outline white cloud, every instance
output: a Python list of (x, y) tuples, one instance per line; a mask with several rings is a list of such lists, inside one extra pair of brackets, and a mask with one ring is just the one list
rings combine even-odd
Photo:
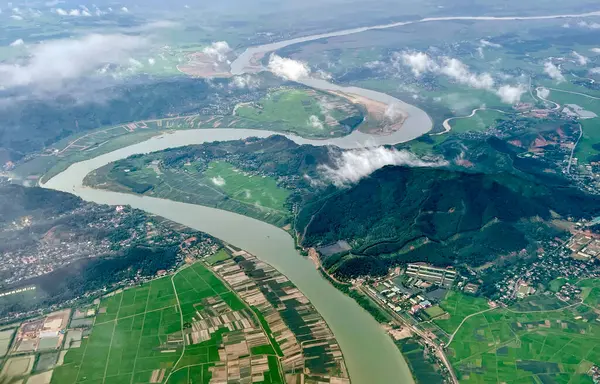
[(247, 74), (233, 77), (231, 82), (230, 87), (238, 89), (257, 89), (260, 85), (260, 79), (256, 77)]
[(226, 41), (220, 41), (218, 42), (213, 42), (210, 46), (203, 48), (202, 52), (214, 60), (220, 63), (226, 62), (228, 55), (232, 50)]
[[(466, 85), (472, 88), (491, 91), (498, 95), (504, 103), (514, 104), (519, 101), (521, 96), (525, 91), (524, 87), (521, 85), (514, 86), (510, 85), (503, 85), (496, 89), (495, 86), (495, 81), (491, 74), (487, 72), (479, 73), (472, 72), (468, 66), (459, 60), (454, 58), (444, 57), (438, 60), (435, 60), (425, 53), (419, 52), (414, 52), (410, 53), (404, 52), (401, 56), (401, 60), (403, 64), (409, 67), (415, 76), (420, 76), (425, 73), (432, 73), (446, 76), (457, 83)], [(482, 44), (489, 46), (494, 46), (498, 45), (482, 39)]]
[(550, 95), (550, 90), (546, 88), (542, 87), (537, 90), (537, 92), (538, 96), (544, 99), (547, 99)]
[(430, 72), (446, 75), (458, 83), (464, 84), (474, 88), (483, 89), (488, 89), (494, 86), (494, 81), (491, 75), (487, 73), (477, 74), (470, 72), (469, 67), (457, 59), (446, 57), (442, 58), (441, 62), (437, 62), (424, 52), (418, 52), (408, 53), (406, 52), (402, 54), (402, 61), (406, 66), (410, 67), (413, 74), (417, 77), (425, 73)]
[(299, 61), (287, 58), (283, 58), (277, 55), (272, 54), (269, 61), (268, 68), (272, 73), (279, 77), (283, 78), (287, 80), (296, 81), (302, 78), (308, 77), (311, 72), (309, 67), (306, 63)]
[(405, 112), (403, 111), (402, 106), (398, 103), (392, 103), (387, 106), (387, 107), (384, 113), (385, 118), (392, 122), (396, 122), (397, 121), (405, 116)]
[(93, 73), (100, 68), (108, 64), (127, 64), (133, 52), (144, 47), (147, 42), (143, 37), (116, 34), (108, 35), (91, 34), (78, 39), (55, 40), (35, 45), (30, 47), (29, 57), (26, 62), (0, 64), (0, 84), (6, 88), (24, 86), (32, 86), (46, 91), (59, 89), (65, 81), (79, 78)]
[(579, 26), (579, 27), (591, 29), (600, 29), (600, 24), (595, 22), (593, 23), (589, 23), (585, 21), (581, 21), (576, 24)]
[(148, 58), (148, 64), (152, 66), (156, 63), (155, 59), (153, 58)]
[(61, 16), (79, 17), (84, 16), (84, 17), (88, 17), (92, 16), (92, 15), (86, 7), (81, 7), (84, 9), (66, 9), (58, 8), (53, 10), (55, 13)]
[(600, 67), (595, 67), (597, 68), (594, 68), (590, 70), (590, 74), (591, 74), (595, 75), (600, 74)]
[(578, 64), (582, 66), (583, 66), (587, 65), (588, 61), (588, 58), (582, 55), (575, 51), (573, 51), (572, 54), (575, 58)]
[(323, 177), (338, 187), (344, 187), (355, 183), (368, 176), (378, 169), (388, 165), (404, 165), (418, 167), (434, 167), (447, 165), (446, 161), (438, 161), (430, 162), (422, 160), (412, 153), (405, 151), (399, 151), (393, 148), (389, 149), (384, 147), (374, 147), (341, 152), (341, 156), (333, 160), (333, 166), (325, 165), (320, 165), (318, 168)]
[(129, 11), (127, 7), (122, 7), (121, 10), (123, 12), (128, 13)]
[(475, 74), (470, 72), (468, 66), (457, 59), (451, 58), (444, 58), (444, 65), (440, 68), (440, 72), (455, 80), (456, 82), (467, 85), (473, 88), (482, 89), (488, 89), (492, 88), (494, 84), (494, 80), (489, 73)]
[(20, 46), (24, 45), (24, 43), (23, 39), (18, 39), (14, 41), (10, 44), (11, 47)]
[(544, 63), (544, 71), (549, 77), (558, 82), (562, 82), (566, 80), (564, 76), (556, 65), (549, 61)]
[(9, 17), (15, 20), (23, 20), (23, 17), (19, 15), (12, 15)]
[(520, 102), (522, 95), (526, 92), (526, 88), (522, 85), (514, 86), (508, 85), (504, 85), (499, 88), (497, 92), (498, 95), (504, 103), (513, 104)]
[(212, 177), (211, 180), (216, 186), (224, 186), (226, 183), (225, 179), (219, 175), (220, 176), (214, 177)]
[(594, 47), (596, 48), (591, 48), (590, 50), (591, 52), (600, 54), (600, 48)]
[(436, 72), (439, 68), (438, 64), (425, 53), (421, 52), (404, 52), (401, 57), (404, 65), (409, 66), (414, 75), (418, 77), (427, 72)]
[(502, 45), (494, 43), (484, 39), (481, 39), (480, 42), (481, 46), (486, 47), (501, 48), (502, 46)]
[(323, 123), (320, 120), (316, 115), (311, 115), (309, 119), (309, 125), (313, 128), (322, 130), (324, 127)]

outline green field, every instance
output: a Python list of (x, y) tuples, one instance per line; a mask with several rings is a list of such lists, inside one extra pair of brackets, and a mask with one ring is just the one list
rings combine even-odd
[(235, 168), (230, 164), (225, 162), (212, 162), (204, 173), (205, 182), (210, 182), (227, 194), (231, 198), (246, 203), (274, 210), (285, 210), (284, 204), (290, 192), (277, 186), (277, 182), (272, 178), (246, 174), (242, 171)]
[(592, 309), (599, 304), (600, 296), (596, 291), (600, 286), (600, 280), (585, 280), (579, 283), (583, 290), (584, 304), (567, 306), (552, 295), (542, 295), (532, 296), (508, 308), (497, 308), (471, 316), (458, 326), (466, 316), (484, 309), (484, 300), (451, 291), (441, 305), (452, 315), (449, 320), (434, 321), (447, 332), (457, 331), (448, 346), (448, 355), (461, 383), (555, 383), (559, 384), (578, 383), (593, 383), (586, 373), (593, 364), (600, 364), (600, 330), (599, 315)]
[(579, 312), (569, 310), (546, 312), (514, 313), (506, 309), (499, 309), (470, 317), (458, 331), (450, 347), (450, 359), (461, 377), (461, 382), (470, 383), (504, 382), (519, 383), (592, 383), (591, 379), (585, 375), (591, 365), (600, 363), (600, 327), (596, 321), (587, 323), (577, 319)]
[(218, 252), (213, 255), (210, 256), (205, 258), (204, 261), (211, 266), (221, 261), (222, 261), (226, 260), (230, 258), (230, 256), (224, 249), (220, 249)]
[(278, 186), (274, 178), (246, 173), (223, 161), (212, 161), (205, 169), (194, 162), (185, 166), (158, 170), (147, 165), (156, 157), (145, 157), (125, 160), (111, 164), (96, 171), (86, 178), (85, 183), (91, 185), (102, 185), (102, 187), (119, 191), (139, 193), (149, 196), (213, 207), (234, 212), (258, 219), (281, 227), (289, 222), (291, 213), (284, 205), (291, 192)]
[(429, 318), (435, 318), (443, 315), (445, 312), (440, 306), (436, 305), (430, 307), (425, 309), (425, 312)]
[[(65, 357), (64, 365), (57, 367), (51, 381), (58, 384), (79, 383), (149, 383), (154, 371), (164, 369), (163, 383), (209, 383), (211, 376), (210, 367), (220, 360), (218, 350), (222, 343), (222, 337), (229, 331), (223, 328), (213, 334), (212, 339), (183, 347), (181, 330), (188, 328), (203, 300), (209, 298), (220, 298), (234, 311), (247, 308), (241, 300), (210, 271), (202, 263), (195, 263), (172, 276), (161, 278), (103, 299), (99, 306), (99, 312), (89, 338), (83, 339), (81, 347), (69, 350)], [(256, 353), (264, 354), (267, 350), (261, 347)], [(274, 371), (268, 374), (280, 375)]]
[(344, 135), (350, 132), (345, 125), (355, 128), (362, 120), (362, 113), (358, 108), (343, 98), (311, 90), (286, 88), (272, 91), (256, 103), (243, 104), (236, 107), (235, 115), (253, 121), (265, 124), (276, 124), (277, 130), (290, 131), (306, 137), (327, 137)]
[(583, 303), (600, 310), (600, 280), (596, 279), (588, 279), (580, 281), (577, 285), (582, 289), (581, 296)]
[(495, 110), (486, 109), (488, 110), (478, 110), (473, 117), (455, 118), (449, 122), (453, 132), (458, 133), (462, 133), (470, 131), (482, 131), (487, 129), (495, 123), (499, 119), (503, 119), (504, 114)]
[(465, 317), (470, 315), (490, 308), (486, 299), (471, 296), (454, 291), (449, 291), (444, 299), (440, 304), (441, 308), (449, 314), (449, 319), (441, 319), (435, 320), (436, 324), (449, 334), (455, 331)]

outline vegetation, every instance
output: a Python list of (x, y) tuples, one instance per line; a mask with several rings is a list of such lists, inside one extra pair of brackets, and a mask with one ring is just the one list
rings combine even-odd
[(410, 338), (396, 341), (396, 344), (402, 353), (408, 364), (415, 380), (416, 384), (443, 384), (443, 377), (439, 372), (439, 367), (424, 357), (424, 348), (417, 340)]
[(344, 135), (349, 133), (363, 121), (363, 115), (359, 108), (340, 97), (330, 95), (312, 90), (283, 88), (270, 92), (258, 102), (244, 104), (236, 106), (235, 115), (262, 123), (277, 123), (279, 130), (291, 131), (304, 137), (327, 137)]
[(334, 256), (323, 263), (340, 275), (351, 276), (383, 273), (391, 263), (423, 261), (438, 265), (468, 264), (477, 266), (494, 260), (501, 255), (515, 254), (533, 245), (527, 234), (528, 219), (551, 220), (556, 213), (564, 217), (592, 217), (600, 211), (600, 199), (570, 187), (553, 188), (508, 174), (475, 174), (442, 169), (394, 167), (386, 167), (374, 173), (351, 188), (341, 189), (310, 201), (302, 207), (297, 218), (298, 232), (303, 233), (302, 244), (306, 246), (326, 245), (341, 240), (347, 240), (353, 249), (349, 255)]
[(434, 322), (446, 332), (449, 334), (453, 333), (467, 316), (490, 309), (486, 299), (471, 296), (454, 291), (449, 291), (446, 296), (440, 304), (440, 307), (448, 313), (449, 317), (446, 319), (436, 319)]
[[(220, 360), (218, 349), (222, 346), (223, 336), (230, 331), (224, 328), (214, 332), (209, 340), (186, 345), (184, 350), (182, 342), (183, 332), (195, 318), (199, 306), (206, 298), (221, 298), (227, 302), (233, 297), (241, 303), (235, 294), (231, 291), (210, 271), (200, 263), (196, 263), (171, 276), (162, 278), (103, 298), (89, 338), (83, 340), (80, 348), (69, 349), (65, 357), (65, 363), (55, 369), (52, 382), (64, 384), (94, 380), (119, 383), (140, 382), (150, 382), (153, 372), (164, 370), (164, 377), (167, 383), (188, 383), (187, 378), (193, 376), (201, 383), (209, 383), (211, 378), (210, 367)], [(267, 378), (272, 383), (281, 383), (276, 358)], [(251, 349), (251, 355), (273, 354), (273, 349), (268, 345)], [(239, 310), (246, 307), (237, 307), (234, 303), (231, 310)]]
[[(0, 248), (5, 266), (1, 274), (2, 279), (1, 290), (35, 286), (36, 290), (0, 297), (0, 317), (54, 306), (134, 279), (155, 276), (157, 271), (173, 269), (181, 260), (178, 248), (182, 238), (195, 236), (198, 241), (206, 240), (208, 236), (183, 227), (176, 230), (173, 223), (163, 221), (127, 207), (117, 213), (114, 207), (88, 203), (70, 194), (35, 187), (30, 188), (14, 185), (0, 187)], [(20, 259), (21, 255), (42, 259), (40, 267), (46, 266), (51, 272), (39, 275), (30, 271), (27, 266), (15, 261)]]
[(181, 77), (177, 77), (173, 79), (157, 81), (152, 78), (140, 78), (124, 86), (117, 86), (103, 90), (106, 101), (101, 103), (83, 103), (75, 97), (62, 96), (55, 99), (33, 100), (28, 97), (26, 101), (12, 103), (10, 108), (2, 109), (4, 123), (0, 132), (3, 138), (2, 146), (12, 154), (13, 159), (17, 159), (24, 154), (40, 150), (68, 136), (98, 128), (147, 119), (195, 113), (202, 107), (208, 107), (216, 103), (214, 97), (216, 90), (203, 80)]

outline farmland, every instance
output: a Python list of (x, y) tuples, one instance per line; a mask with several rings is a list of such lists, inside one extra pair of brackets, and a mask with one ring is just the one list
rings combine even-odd
[(455, 332), (454, 337), (449, 339), (448, 355), (461, 383), (509, 382), (514, 383), (592, 383), (586, 372), (593, 366), (600, 363), (600, 325), (597, 320), (598, 316), (591, 304), (598, 305), (594, 293), (598, 280), (588, 280), (581, 283), (585, 297), (583, 304), (560, 305), (553, 296), (531, 296), (518, 305), (506, 308), (499, 307), (485, 310), (483, 300), (452, 291), (441, 305), (450, 315), (450, 319), (434, 321), (448, 333)]
[[(212, 367), (220, 362), (219, 347), (228, 339), (230, 329), (234, 329), (240, 325), (233, 321), (212, 332), (205, 332), (200, 339), (195, 338), (195, 326), (199, 315), (209, 313), (217, 304), (221, 315), (234, 314), (245, 308), (244, 304), (213, 274), (201, 263), (196, 263), (181, 270), (172, 277), (161, 278), (139, 287), (116, 293), (103, 299), (98, 306), (98, 313), (89, 337), (84, 338), (79, 348), (70, 348), (64, 358), (64, 365), (55, 368), (52, 383), (102, 382), (111, 383), (152, 382), (188, 383), (188, 377), (199, 383), (208, 383), (212, 375)], [(246, 333), (253, 329), (260, 334), (260, 328), (255, 330), (256, 323), (247, 315)], [(279, 373), (266, 370), (270, 382), (279, 382)], [(251, 356), (253, 361), (263, 359), (263, 353)], [(211, 321), (210, 316), (206, 316), (204, 321)]]
[(446, 319), (439, 319), (435, 321), (436, 324), (449, 334), (455, 331), (465, 317), (481, 311), (489, 309), (489, 305), (487, 304), (487, 300), (466, 295), (453, 291), (449, 291), (447, 295), (439, 306), (448, 313), (449, 317)]
[(274, 90), (257, 102), (239, 104), (235, 109), (234, 115), (253, 121), (265, 124), (276, 123), (280, 130), (286, 130), (304, 137), (329, 137), (347, 134), (362, 122), (363, 117), (359, 108), (341, 97), (310, 90), (282, 88)]
[[(37, 384), (114, 383), (168, 383), (172, 384), (230, 382), (249, 382), (269, 384), (284, 384), (284, 377), (309, 384), (330, 382), (350, 384), (340, 347), (328, 326), (308, 300), (290, 281), (271, 266), (244, 251), (227, 246), (207, 254), (192, 246), (187, 249), (187, 263), (174, 273), (129, 288), (119, 289), (73, 309), (66, 309), (23, 322), (15, 332), (14, 325), (4, 335), (10, 355), (0, 363), (0, 375)], [(49, 339), (54, 344), (53, 351), (43, 350), (42, 344)]]
[(482, 131), (488, 128), (495, 123), (497, 119), (502, 119), (504, 114), (496, 110), (489, 109), (479, 110), (474, 113), (472, 117), (457, 117), (452, 119), (450, 123), (451, 129), (456, 133), (462, 133), (470, 131)]

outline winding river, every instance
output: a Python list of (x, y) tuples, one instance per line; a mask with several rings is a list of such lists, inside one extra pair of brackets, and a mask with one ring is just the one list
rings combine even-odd
[[(155, 137), (144, 142), (114, 151), (73, 165), (47, 182), (44, 187), (76, 194), (85, 200), (103, 204), (128, 205), (169, 219), (207, 233), (248, 251), (272, 265), (288, 277), (308, 297), (330, 326), (342, 349), (353, 384), (372, 384), (413, 383), (411, 373), (401, 354), (377, 322), (351, 299), (344, 295), (323, 279), (310, 261), (300, 256), (295, 249), (293, 239), (281, 229), (251, 218), (212, 208), (138, 195), (120, 193), (83, 187), (83, 179), (88, 173), (111, 162), (136, 154), (142, 154), (169, 148), (214, 141), (242, 139), (252, 136), (267, 137), (277, 132), (236, 129), (202, 129), (198, 130), (178, 131), (171, 134)], [(291, 135), (285, 135), (299, 144), (334, 145), (344, 148), (354, 148), (366, 145), (394, 144), (411, 140), (431, 130), (433, 122), (424, 111), (386, 94), (356, 87), (342, 87), (320, 79), (308, 78), (298, 81), (308, 86), (324, 90), (336, 90), (356, 94), (389, 104), (400, 104), (409, 116), (401, 130), (386, 136), (373, 136), (356, 131), (347, 137), (324, 140), (310, 140)], [(600, 11), (585, 14), (523, 17), (454, 17), (434, 18), (354, 29), (304, 37), (247, 49), (232, 64), (232, 73), (241, 74), (253, 67), (252, 59), (256, 55), (263, 55), (286, 46), (319, 39), (423, 22), (453, 20), (530, 20), (600, 16)]]

